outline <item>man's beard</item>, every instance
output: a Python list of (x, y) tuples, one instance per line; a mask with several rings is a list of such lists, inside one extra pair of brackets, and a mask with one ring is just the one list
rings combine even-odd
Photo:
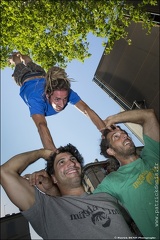
[(137, 155), (136, 152), (136, 147), (133, 145), (135, 144), (131, 145), (129, 148), (123, 149), (125, 148), (121, 149), (123, 148), (117, 148), (119, 149), (112, 147), (112, 149), (117, 153), (115, 154), (125, 159), (126, 158), (128, 158), (130, 156)]

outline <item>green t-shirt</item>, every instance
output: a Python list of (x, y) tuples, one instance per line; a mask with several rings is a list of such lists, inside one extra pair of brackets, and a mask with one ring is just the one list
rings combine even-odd
[(141, 158), (139, 158), (135, 161), (129, 164), (121, 166), (118, 170), (107, 175), (94, 191), (94, 193), (102, 192), (106, 192), (116, 197), (129, 212), (144, 237), (155, 237), (159, 240), (159, 223), (158, 219), (159, 187), (158, 188), (159, 180), (159, 143), (144, 135), (145, 146), (142, 151)]

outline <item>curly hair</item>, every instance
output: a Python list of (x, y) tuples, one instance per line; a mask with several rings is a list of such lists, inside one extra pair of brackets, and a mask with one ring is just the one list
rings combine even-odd
[(56, 90), (67, 90), (69, 92), (71, 86), (70, 81), (71, 83), (72, 79), (68, 78), (67, 74), (64, 69), (60, 68), (61, 67), (54, 66), (49, 69), (46, 75), (46, 79), (45, 94), (48, 94), (46, 95), (51, 96), (52, 92)]
[(53, 173), (54, 175), (54, 162), (57, 155), (61, 153), (67, 152), (71, 154), (76, 158), (79, 163), (80, 163), (81, 167), (83, 167), (84, 160), (82, 156), (79, 152), (77, 148), (71, 144), (70, 143), (68, 144), (67, 145), (63, 147), (64, 146), (60, 146), (57, 150), (51, 157), (47, 162), (46, 168), (46, 172), (51, 176)]
[(108, 154), (106, 150), (110, 147), (110, 142), (108, 138), (107, 140), (107, 137), (108, 133), (112, 132), (108, 129), (105, 129), (103, 132), (102, 139), (100, 143), (100, 154), (107, 158), (111, 156), (109, 155)]

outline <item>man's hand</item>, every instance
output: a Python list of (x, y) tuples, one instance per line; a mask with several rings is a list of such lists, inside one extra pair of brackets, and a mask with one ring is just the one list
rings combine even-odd
[(159, 141), (159, 123), (155, 114), (155, 111), (152, 109), (136, 109), (134, 110), (130, 110), (121, 112), (117, 114), (107, 117), (104, 121), (105, 124), (107, 129), (112, 125), (120, 123), (133, 123), (141, 125), (143, 130), (143, 133), (151, 138), (156, 141)]
[(41, 191), (48, 195), (55, 196), (60, 196), (60, 193), (58, 188), (57, 185), (54, 184), (51, 178), (45, 170), (42, 170), (35, 172), (31, 174), (27, 174), (22, 177), (28, 180), (30, 185), (35, 186)]
[(118, 127), (115, 125), (115, 121), (114, 117), (110, 116), (108, 117), (104, 120), (104, 121), (106, 128), (112, 131), (113, 130)]

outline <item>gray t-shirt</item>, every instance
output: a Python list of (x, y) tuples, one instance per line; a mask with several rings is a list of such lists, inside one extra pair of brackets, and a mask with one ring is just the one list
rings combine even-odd
[(72, 196), (54, 197), (48, 196), (42, 193), (35, 188), (36, 196), (36, 200), (34, 204), (31, 208), (26, 211), (21, 212), (28, 221), (29, 221), (36, 232), (40, 236), (44, 239), (115, 239), (118, 237), (125, 237), (126, 239), (134, 235), (130, 230), (121, 213), (117, 204), (117, 200), (109, 194), (105, 193), (99, 193), (90, 195), (86, 193), (80, 196)]

